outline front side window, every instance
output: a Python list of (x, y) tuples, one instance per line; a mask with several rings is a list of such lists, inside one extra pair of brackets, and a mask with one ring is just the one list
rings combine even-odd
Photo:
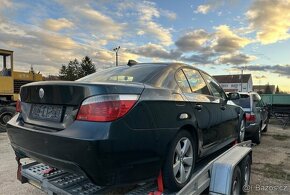
[(206, 74), (202, 73), (204, 77), (204, 78), (209, 85), (213, 94), (213, 96), (221, 98), (226, 99), (226, 96), (223, 90), (219, 85), (213, 78)]
[(182, 70), (180, 70), (176, 72), (175, 77), (176, 81), (182, 92), (187, 93), (191, 93), (191, 90), (188, 82)]
[(183, 69), (184, 72), (187, 78), (190, 85), (191, 89), (193, 93), (198, 93), (202, 94), (209, 95), (210, 93), (206, 84), (204, 80), (198, 71), (193, 69)]

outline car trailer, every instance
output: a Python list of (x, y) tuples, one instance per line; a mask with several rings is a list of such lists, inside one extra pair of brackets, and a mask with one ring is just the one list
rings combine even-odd
[(275, 118), (276, 119), (281, 122), (283, 129), (285, 129), (290, 122), (290, 95), (288, 94), (261, 94), (261, 97), (264, 102), (268, 105), (270, 113), (270, 116)]
[[(192, 177), (188, 184), (179, 191), (172, 193), (163, 188), (163, 183), (161, 173), (158, 177), (157, 182), (149, 182), (135, 185), (127, 191), (120, 193), (129, 195), (144, 194), (154, 195), (165, 194), (175, 194), (179, 195), (188, 194), (200, 194), (205, 192), (206, 189), (209, 194), (240, 194), (243, 186), (249, 185), (250, 180), (252, 157), (251, 140), (237, 144), (235, 143), (233, 146), (212, 156), (207, 160), (201, 160), (204, 161), (196, 164), (198, 164)], [(18, 162), (17, 178), (23, 183), (29, 183), (37, 187), (50, 195), (59, 194), (67, 195), (72, 194), (88, 195), (89, 194), (115, 194), (116, 187), (102, 187), (94, 185), (86, 176), (76, 174), (50, 167), (44, 164), (36, 162), (31, 162), (22, 166), (20, 159), (16, 159)]]
[(271, 116), (275, 118), (276, 119), (281, 122), (283, 130), (284, 129), (286, 129), (287, 125), (290, 124), (290, 108), (289, 104), (286, 108), (284, 105), (284, 107), (272, 105), (270, 111)]

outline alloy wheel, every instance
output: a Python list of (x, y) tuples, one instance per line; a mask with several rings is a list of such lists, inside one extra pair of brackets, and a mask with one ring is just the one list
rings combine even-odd
[(173, 163), (173, 172), (175, 179), (178, 183), (183, 184), (187, 180), (190, 175), (193, 164), (193, 148), (190, 139), (183, 137), (178, 141), (176, 146), (175, 149)]

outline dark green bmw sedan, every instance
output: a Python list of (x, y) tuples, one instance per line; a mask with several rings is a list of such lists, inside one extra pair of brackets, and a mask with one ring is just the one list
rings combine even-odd
[(100, 186), (129, 184), (156, 178), (161, 170), (165, 187), (173, 191), (180, 189), (189, 181), (193, 173), (196, 162), (202, 158), (222, 148), (238, 139), (242, 140), (244, 136), (244, 115), (242, 109), (230, 100), (216, 81), (206, 73), (189, 65), (178, 63), (144, 63), (128, 66), (121, 66), (100, 71), (73, 82), (57, 81), (38, 82), (23, 86), (20, 93), (21, 99), (17, 105), (17, 114), (7, 123), (7, 129), (11, 144), (18, 158), (28, 157), (57, 168), (86, 175), (91, 181)]

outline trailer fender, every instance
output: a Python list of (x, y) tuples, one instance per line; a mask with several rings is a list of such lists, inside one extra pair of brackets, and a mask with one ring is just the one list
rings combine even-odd
[(248, 147), (236, 146), (233, 149), (226, 153), (214, 162), (211, 171), (210, 189), (209, 187), (210, 194), (224, 194), (229, 195), (231, 194), (232, 178), (234, 170), (236, 166), (239, 166), (239, 164), (245, 157), (249, 155), (251, 160), (252, 158), (251, 153), (252, 149)]

